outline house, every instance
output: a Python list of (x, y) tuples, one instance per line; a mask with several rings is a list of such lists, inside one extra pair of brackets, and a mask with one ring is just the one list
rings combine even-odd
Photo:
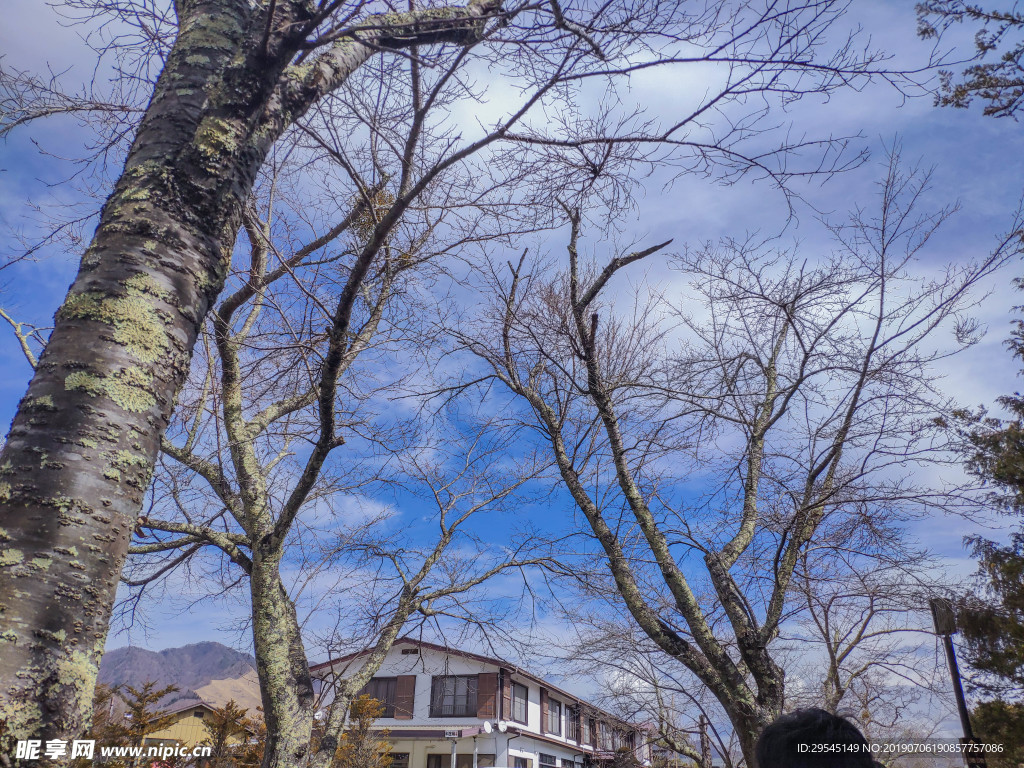
[(203, 725), (213, 712), (213, 707), (203, 702), (198, 702), (193, 700), (167, 710), (165, 714), (174, 717), (173, 722), (167, 727), (155, 732), (148, 734), (144, 741), (144, 746), (152, 746), (162, 744), (172, 744), (193, 746), (199, 743), (207, 737), (207, 732)]
[[(613, 759), (631, 751), (641, 764), (649, 764), (649, 747), (637, 728), (518, 667), (498, 659), (404, 637), (396, 641), (374, 678), (362, 691), (381, 701), (385, 710), (377, 725), (388, 730), (392, 746), (393, 768), (483, 768), (577, 768), (610, 764)], [(310, 669), (328, 707), (332, 682), (351, 674), (365, 661), (368, 650), (318, 664)]]
[[(211, 705), (204, 702), (192, 700), (166, 711), (166, 715), (175, 717), (173, 722), (165, 728), (148, 734), (142, 744), (146, 747), (164, 745), (195, 746), (210, 737), (204, 725), (215, 710)], [(227, 740), (228, 745), (242, 744), (245, 740), (239, 735), (230, 735)]]

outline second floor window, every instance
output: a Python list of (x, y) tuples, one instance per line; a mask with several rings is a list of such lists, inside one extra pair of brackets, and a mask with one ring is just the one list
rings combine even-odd
[(477, 676), (435, 676), (432, 681), (430, 712), (430, 717), (475, 717), (477, 713)]
[(613, 738), (613, 730), (606, 722), (598, 722), (598, 749), (602, 751), (613, 751), (615, 748)]
[(517, 723), (527, 724), (527, 713), (528, 691), (527, 687), (514, 682), (512, 685), (511, 708), (511, 718)]
[(388, 678), (373, 678), (364, 688), (359, 691), (359, 695), (367, 695), (377, 700), (383, 705), (384, 709), (380, 717), (391, 718), (395, 717), (395, 709), (397, 678), (392, 677)]
[(548, 733), (557, 735), (561, 735), (562, 731), (561, 726), (561, 711), (562, 707), (561, 702), (553, 699), (548, 699), (548, 720), (545, 726)]
[(580, 711), (578, 706), (566, 706), (566, 738), (575, 741), (580, 741)]
[[(450, 768), (451, 762), (451, 758), (449, 754), (442, 755), (438, 754), (427, 754), (427, 768)], [(476, 765), (480, 768), (492, 768), (495, 764), (495, 754), (480, 754), (476, 755)], [(474, 762), (474, 756), (471, 754), (458, 754), (456, 758), (456, 768), (473, 768)]]

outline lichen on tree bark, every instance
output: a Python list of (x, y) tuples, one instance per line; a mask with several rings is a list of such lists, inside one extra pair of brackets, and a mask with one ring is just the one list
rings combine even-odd
[[(291, 0), (255, 6), (245, 0), (181, 0), (178, 33), (129, 152), (121, 177), (103, 208), (97, 228), (19, 409), (0, 458), (0, 517), (3, 533), (0, 575), (0, 718), (16, 739), (76, 737), (89, 720), (91, 699), (120, 571), (178, 389), (184, 380), (199, 326), (222, 287), (245, 200), (270, 147), (287, 127), (380, 48), (388, 26), (375, 18), (312, 59), (317, 67), (295, 68), (290, 65), (306, 35), (318, 22), (308, 3)], [(428, 24), (423, 33), (389, 43), (475, 42), (493, 5), (474, 1), (452, 11), (445, 24)], [(391, 19), (406, 32), (418, 16), (413, 12)]]

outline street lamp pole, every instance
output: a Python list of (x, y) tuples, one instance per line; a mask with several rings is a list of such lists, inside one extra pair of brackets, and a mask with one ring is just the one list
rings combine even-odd
[[(942, 638), (951, 678), (964, 737), (960, 742), (969, 748), (975, 741), (961, 681), (961, 677), (956, 659), (952, 636), (957, 630), (954, 610), (951, 601), (945, 598), (934, 598), (929, 601), (936, 634)], [(986, 762), (983, 753), (964, 751), (964, 757), (967, 768), (986, 768)]]
[(973, 740), (974, 736), (965, 699), (951, 634), (944, 634), (942, 639), (953, 684), (957, 707), (965, 739)]

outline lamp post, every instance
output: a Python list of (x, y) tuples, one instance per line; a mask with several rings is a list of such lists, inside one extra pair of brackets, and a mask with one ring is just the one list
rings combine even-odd
[(966, 703), (952, 639), (952, 635), (957, 631), (955, 615), (951, 600), (944, 598), (931, 598), (929, 602), (936, 634), (942, 639), (953, 686), (959, 716), (964, 736), (960, 742), (969, 748), (963, 754), (967, 768), (988, 768), (983, 752), (971, 752), (969, 745), (976, 744)]

